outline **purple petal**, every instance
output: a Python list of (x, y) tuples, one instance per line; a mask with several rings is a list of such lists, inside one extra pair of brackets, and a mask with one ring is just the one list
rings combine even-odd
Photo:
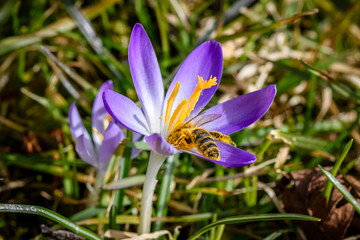
[(223, 65), (223, 61), (221, 45), (217, 42), (212, 40), (204, 43), (199, 46), (189, 54), (189, 55), (185, 60), (174, 78), (167, 92), (164, 104), (163, 116), (165, 113), (167, 101), (177, 82), (180, 82), (180, 88), (177, 96), (174, 102), (172, 111), (174, 111), (177, 105), (184, 99), (189, 99), (195, 88), (198, 82), (198, 76), (203, 77), (204, 80), (209, 80), (211, 75), (217, 78), (217, 85), (203, 91), (191, 115), (196, 115), (209, 101), (215, 92), (221, 79)]
[(164, 89), (160, 70), (154, 50), (150, 41), (142, 25), (136, 24), (133, 29), (130, 39), (128, 56), (130, 68), (135, 88), (144, 111), (145, 116), (146, 116), (151, 128), (151, 132), (160, 132), (160, 121), (159, 117), (161, 113), (161, 109), (164, 96)]
[(255, 162), (256, 158), (254, 155), (243, 150), (222, 142), (216, 141), (217, 146), (220, 152), (220, 160), (218, 161), (204, 157), (200, 153), (187, 151), (186, 152), (199, 157), (210, 161), (223, 166), (230, 167), (240, 167), (244, 166), (249, 165)]
[(111, 157), (114, 153), (116, 149), (123, 139), (124, 138), (124, 134), (121, 128), (117, 126), (115, 122), (111, 121), (109, 125), (104, 134), (104, 138), (101, 147), (100, 147), (98, 159), (99, 159), (99, 168), (101, 171), (105, 171), (108, 165), (109, 161)]
[(75, 149), (78, 154), (82, 160), (97, 168), (97, 161), (95, 152), (93, 148), (90, 148), (86, 146), (88, 142), (84, 134), (83, 134), (75, 138)]
[(276, 89), (275, 85), (271, 85), (267, 87), (258, 91), (252, 92), (235, 98), (221, 104), (219, 104), (205, 111), (203, 115), (210, 114), (222, 114), (221, 117), (209, 123), (202, 125), (209, 131), (218, 131), (224, 134), (228, 135), (238, 131), (250, 125), (255, 122), (263, 116), (271, 105), (276, 93)]
[[(108, 89), (113, 89), (113, 84), (111, 80), (104, 82), (99, 89), (93, 104), (92, 113), (92, 128), (96, 128), (99, 133), (104, 134), (104, 120), (108, 115), (108, 114), (104, 106), (103, 100), (102, 97), (103, 92)], [(97, 149), (98, 150), (101, 144), (101, 140), (99, 136), (97, 134), (93, 134), (93, 138), (95, 145)]]
[(76, 149), (80, 157), (85, 161), (90, 163), (91, 162), (95, 163), (96, 159), (96, 150), (94, 149), (94, 145), (90, 137), (90, 136), (82, 122), (81, 118), (76, 106), (76, 102), (73, 102), (69, 110), (69, 120), (70, 130), (72, 135), (75, 140), (76, 145)]
[(140, 140), (143, 136), (143, 135), (136, 132), (133, 132), (132, 141), (135, 142)]
[(143, 135), (149, 135), (149, 128), (147, 122), (143, 113), (141, 109), (132, 101), (128, 98), (112, 90), (106, 90), (103, 94), (103, 98), (105, 107), (108, 113), (118, 122), (127, 128), (131, 130), (139, 133)]
[(159, 134), (156, 133), (146, 137), (145, 138), (146, 141), (153, 151), (159, 154), (166, 155), (172, 155), (182, 152), (178, 150), (175, 147), (169, 143)]

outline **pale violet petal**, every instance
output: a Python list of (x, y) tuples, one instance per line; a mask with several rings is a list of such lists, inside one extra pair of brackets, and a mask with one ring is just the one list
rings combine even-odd
[(146, 137), (145, 138), (146, 141), (153, 151), (159, 154), (166, 155), (172, 155), (182, 152), (178, 150), (175, 147), (169, 143), (159, 134), (156, 133)]
[[(113, 84), (111, 80), (108, 80), (101, 85), (95, 98), (92, 109), (92, 126), (93, 130), (95, 128), (99, 133), (103, 135), (105, 131), (104, 130), (104, 118), (108, 118), (108, 114), (104, 106), (104, 105), (102, 97), (103, 92), (108, 89), (113, 89)], [(101, 144), (101, 140), (100, 138), (97, 134), (93, 134), (93, 139), (98, 153)]]
[(219, 114), (223, 115), (219, 118), (202, 126), (209, 131), (218, 131), (224, 134), (228, 135), (238, 131), (250, 125), (255, 122), (263, 116), (272, 104), (274, 98), (276, 93), (276, 89), (275, 85), (271, 85), (263, 89), (240, 96), (223, 103), (217, 105), (205, 111), (204, 111), (203, 115), (212, 114)]
[(231, 145), (218, 141), (216, 141), (216, 144), (220, 152), (220, 157), (219, 161), (204, 157), (203, 155), (196, 151), (184, 151), (201, 158), (205, 159), (214, 163), (219, 164), (226, 167), (240, 167), (252, 164), (256, 161), (256, 156), (241, 149), (235, 147)]
[(124, 134), (121, 128), (117, 126), (115, 122), (111, 121), (109, 125), (104, 134), (104, 138), (101, 145), (99, 152), (98, 161), (99, 159), (99, 168), (101, 171), (105, 171), (109, 163), (111, 157), (114, 153), (116, 149), (123, 139), (124, 138)]
[(96, 154), (89, 148), (86, 145), (87, 140), (85, 140), (85, 138), (84, 134), (80, 135), (75, 139), (75, 149), (78, 154), (82, 160), (93, 166), (97, 168), (98, 165), (97, 164)]
[(160, 117), (164, 96), (164, 89), (160, 70), (154, 50), (150, 41), (142, 25), (136, 24), (133, 29), (130, 39), (128, 54), (130, 68), (135, 88), (142, 106), (143, 110), (148, 121), (149, 129), (151, 133), (160, 132)]
[(106, 90), (103, 94), (103, 98), (105, 107), (108, 112), (111, 116), (113, 118), (118, 122), (127, 128), (131, 130), (139, 133), (143, 135), (148, 135), (150, 134), (148, 125), (144, 115), (141, 109), (132, 101), (128, 98), (112, 90)]
[(217, 78), (217, 85), (203, 91), (193, 111), (190, 116), (195, 116), (209, 101), (215, 92), (221, 79), (223, 65), (223, 61), (221, 45), (217, 42), (212, 40), (204, 43), (199, 46), (189, 54), (189, 55), (185, 60), (176, 74), (167, 92), (164, 103), (163, 112), (163, 117), (165, 113), (168, 100), (177, 82), (180, 82), (180, 88), (176, 98), (173, 104), (172, 111), (173, 112), (183, 99), (189, 99), (195, 88), (198, 82), (198, 76), (203, 77), (204, 80), (209, 80), (210, 76)]
[[(75, 148), (82, 152), (82, 156), (78, 151), (80, 157), (85, 161), (87, 162), (96, 161), (96, 156), (97, 156), (95, 148), (90, 136), (82, 122), (81, 118), (76, 106), (76, 102), (73, 102), (69, 110), (69, 122), (70, 130), (72, 135), (75, 140), (76, 146), (79, 145), (79, 147)], [(80, 138), (81, 142), (77, 142), (79, 141)]]

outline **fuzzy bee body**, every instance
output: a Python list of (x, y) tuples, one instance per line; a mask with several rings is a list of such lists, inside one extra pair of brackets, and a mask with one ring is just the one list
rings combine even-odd
[(178, 126), (172, 131), (171, 131), (166, 140), (180, 150), (190, 150), (195, 147), (203, 156), (214, 160), (220, 160), (220, 152), (216, 144), (215, 140), (221, 141), (235, 145), (235, 143), (228, 136), (215, 131), (208, 131), (204, 128), (198, 127), (204, 124), (212, 121), (220, 117), (219, 116), (209, 115), (205, 115), (199, 121), (190, 120)]
[(219, 160), (220, 156), (220, 152), (212, 136), (205, 129), (201, 128), (196, 128), (192, 130), (192, 133), (194, 137), (194, 144), (198, 151), (204, 155), (204, 156), (212, 159)]

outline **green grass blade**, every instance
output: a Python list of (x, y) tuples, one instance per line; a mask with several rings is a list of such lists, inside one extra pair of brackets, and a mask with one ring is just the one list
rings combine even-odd
[(103, 189), (109, 190), (118, 189), (123, 189), (134, 186), (141, 185), (144, 183), (145, 179), (145, 175), (143, 174), (141, 175), (137, 175), (129, 177), (122, 178), (112, 182), (104, 186)]
[(116, 205), (113, 204), (111, 207), (109, 215), (109, 229), (116, 229), (116, 221), (117, 209)]
[(360, 158), (357, 158), (353, 159), (345, 165), (346, 166), (342, 168), (341, 173), (342, 175), (346, 175), (348, 172), (349, 171), (353, 168), (355, 164), (358, 160)]
[(351, 139), (346, 145), (344, 149), (344, 150), (340, 156), (338, 160), (335, 164), (332, 170), (331, 169), (331, 174), (335, 177), (343, 161), (350, 149), (352, 145), (353, 141), (353, 139)]
[(11, 11), (15, 5), (16, 4), (20, 5), (18, 4), (21, 3), (16, 1), (10, 0), (9, 0), (2, 4), (2, 5), (0, 9), (0, 24), (3, 24), (10, 15), (11, 13)]
[(308, 150), (313, 150), (324, 151), (324, 149), (331, 143), (327, 141), (322, 139), (311, 136), (306, 136), (287, 132), (279, 130), (273, 130), (270, 132), (270, 136), (275, 139), (279, 139), (288, 144), (296, 147)]
[[(17, 49), (23, 47), (38, 43), (44, 39), (45, 39), (59, 35), (61, 33), (67, 32), (75, 28), (75, 23), (68, 17), (61, 19), (34, 33), (26, 35), (16, 36), (9, 37), (1, 40), (0, 43), (0, 56)], [(83, 14), (90, 19), (94, 18), (101, 14), (106, 9), (111, 7), (120, 0), (105, 0), (90, 6), (83, 10)]]
[[(360, 118), (360, 113), (358, 108), (357, 113), (357, 117), (355, 121), (346, 129), (344, 129), (336, 140), (328, 144), (324, 150), (324, 151), (329, 152), (331, 151), (338, 146), (340, 146), (341, 142), (343, 142), (345, 138), (347, 138), (355, 126), (359, 126), (358, 125)], [(317, 158), (319, 157), (313, 159), (307, 164), (307, 168), (309, 168), (313, 167), (317, 165), (321, 162), (321, 158)]]
[(73, 222), (57, 213), (45, 208), (38, 206), (31, 205), (15, 204), (0, 204), (0, 212), (9, 212), (18, 213), (33, 214), (42, 216), (52, 220), (62, 225), (77, 234), (90, 240), (101, 240), (101, 238), (96, 234), (84, 228), (73, 223)]
[(126, 146), (127, 147), (132, 148), (136, 148), (142, 150), (151, 150), (151, 149), (147, 143), (142, 141), (134, 142), (130, 142), (131, 141), (127, 142), (123, 142), (122, 144)]
[[(123, 157), (119, 171), (118, 180), (120, 180), (124, 179), (128, 177), (131, 166), (131, 148), (125, 148), (124, 152)], [(115, 193), (115, 197), (114, 202), (115, 205), (117, 210), (117, 214), (121, 214), (122, 212), (123, 205), (125, 196), (125, 192), (124, 189), (117, 189)], [(128, 135), (129, 139), (132, 139), (132, 135), (133, 136), (131, 131), (128, 131)]]
[(360, 213), (360, 205), (356, 200), (351, 194), (352, 193), (348, 192), (344, 186), (329, 172), (325, 170), (322, 166), (318, 165), (322, 172), (341, 193), (344, 197), (355, 209), (358, 213), (359, 215)]
[(89, 44), (92, 48), (101, 58), (107, 64), (109, 68), (112, 72), (119, 80), (124, 78), (123, 74), (119, 70), (126, 73), (126, 68), (115, 59), (104, 47), (101, 39), (97, 35), (95, 30), (90, 22), (82, 12), (69, 0), (63, 0), (64, 4), (65, 2), (66, 9)]
[(312, 15), (318, 13), (318, 9), (316, 9), (309, 11), (300, 13), (288, 18), (273, 23), (267, 26), (251, 29), (238, 33), (234, 33), (236, 34), (222, 36), (214, 40), (216, 40), (220, 42), (224, 42), (242, 37), (249, 36), (251, 36), (255, 34), (262, 34), (279, 28), (284, 25), (292, 24), (294, 22), (298, 19), (308, 15)]
[(70, 220), (75, 222), (78, 221), (93, 217), (98, 215), (98, 214), (106, 212), (107, 209), (103, 207), (97, 207), (94, 206), (87, 208), (77, 213), (70, 217)]
[(306, 136), (307, 135), (310, 127), (311, 121), (312, 116), (315, 103), (315, 95), (317, 80), (316, 76), (312, 75), (311, 74), (310, 83), (310, 88), (308, 92), (307, 100), (307, 106), (305, 114), (305, 119), (303, 132)]
[[(174, 173), (175, 165), (179, 157), (179, 154), (175, 155), (169, 156), (166, 162), (164, 176), (162, 180), (160, 189), (159, 196), (157, 203), (157, 209), (156, 216), (159, 217), (167, 216), (168, 208), (168, 203), (170, 198), (171, 192), (170, 190), (171, 184), (174, 178)], [(165, 226), (163, 222), (158, 221), (154, 223), (153, 231), (157, 231), (161, 230)]]
[(272, 240), (276, 239), (282, 235), (284, 231), (285, 230), (279, 230), (281, 231), (277, 231), (272, 233), (271, 234), (264, 238), (264, 240)]
[[(85, 90), (89, 90), (93, 92), (95, 95), (96, 90), (88, 81), (75, 72), (69, 67), (65, 64), (58, 60), (56, 56), (49, 51), (46, 47), (42, 46), (41, 45), (41, 49), (45, 54), (47, 56), (61, 69), (79, 84)], [(76, 91), (70, 83), (62, 81), (66, 89), (75, 97), (78, 95), (73, 92)]]
[(225, 224), (234, 224), (246, 222), (263, 221), (287, 220), (292, 220), (313, 221), (320, 221), (320, 219), (314, 217), (298, 214), (253, 214), (255, 215), (240, 216), (230, 217), (222, 219), (218, 221), (212, 223), (206, 226), (201, 229), (188, 239), (189, 240), (194, 240), (204, 233), (208, 231), (214, 227)]
[(305, 66), (307, 70), (315, 76), (317, 76), (322, 79), (325, 80), (334, 91), (337, 92), (347, 98), (355, 101), (360, 104), (360, 96), (358, 92), (353, 90), (353, 89), (346, 87), (341, 84), (335, 79), (325, 72), (315, 67), (300, 59), (299, 58), (300, 63)]
[(225, 224), (218, 226), (215, 234), (215, 240), (221, 240), (225, 229)]
[(105, 50), (101, 40), (97, 35), (95, 31), (90, 22), (73, 3), (69, 0), (62, 0), (65, 4), (66, 9), (69, 14), (74, 21), (81, 32), (90, 45), (94, 50), (96, 52), (99, 54), (103, 54), (104, 49)]
[[(236, 1), (229, 7), (224, 14), (223, 19), (219, 19), (213, 24), (209, 30), (202, 35), (196, 43), (196, 46), (209, 39), (212, 33), (218, 28), (219, 24), (221, 24), (225, 25), (229, 23), (235, 19), (239, 16), (242, 15), (242, 11), (239, 11), (239, 9), (244, 8), (248, 8), (254, 4), (257, 0), (240, 0)], [(209, 6), (215, 1), (213, 0), (211, 1), (204, 1), (203, 5), (194, 11), (200, 12), (205, 10), (209, 8)]]
[[(347, 144), (344, 149), (338, 160), (336, 162), (332, 170), (331, 169), (331, 174), (335, 177), (343, 161), (347, 154), (350, 149), (353, 142), (353, 139), (351, 139)], [(329, 181), (327, 181), (324, 192), (324, 195), (327, 201), (328, 203), (329, 201), (332, 189), (332, 183)]]

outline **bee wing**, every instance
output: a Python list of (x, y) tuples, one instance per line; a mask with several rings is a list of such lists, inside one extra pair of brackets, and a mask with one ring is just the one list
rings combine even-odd
[(209, 114), (203, 115), (205, 114), (201, 114), (194, 117), (194, 118), (189, 120), (193, 125), (198, 127), (210, 122), (211, 122), (221, 117), (223, 115), (219, 114)]

